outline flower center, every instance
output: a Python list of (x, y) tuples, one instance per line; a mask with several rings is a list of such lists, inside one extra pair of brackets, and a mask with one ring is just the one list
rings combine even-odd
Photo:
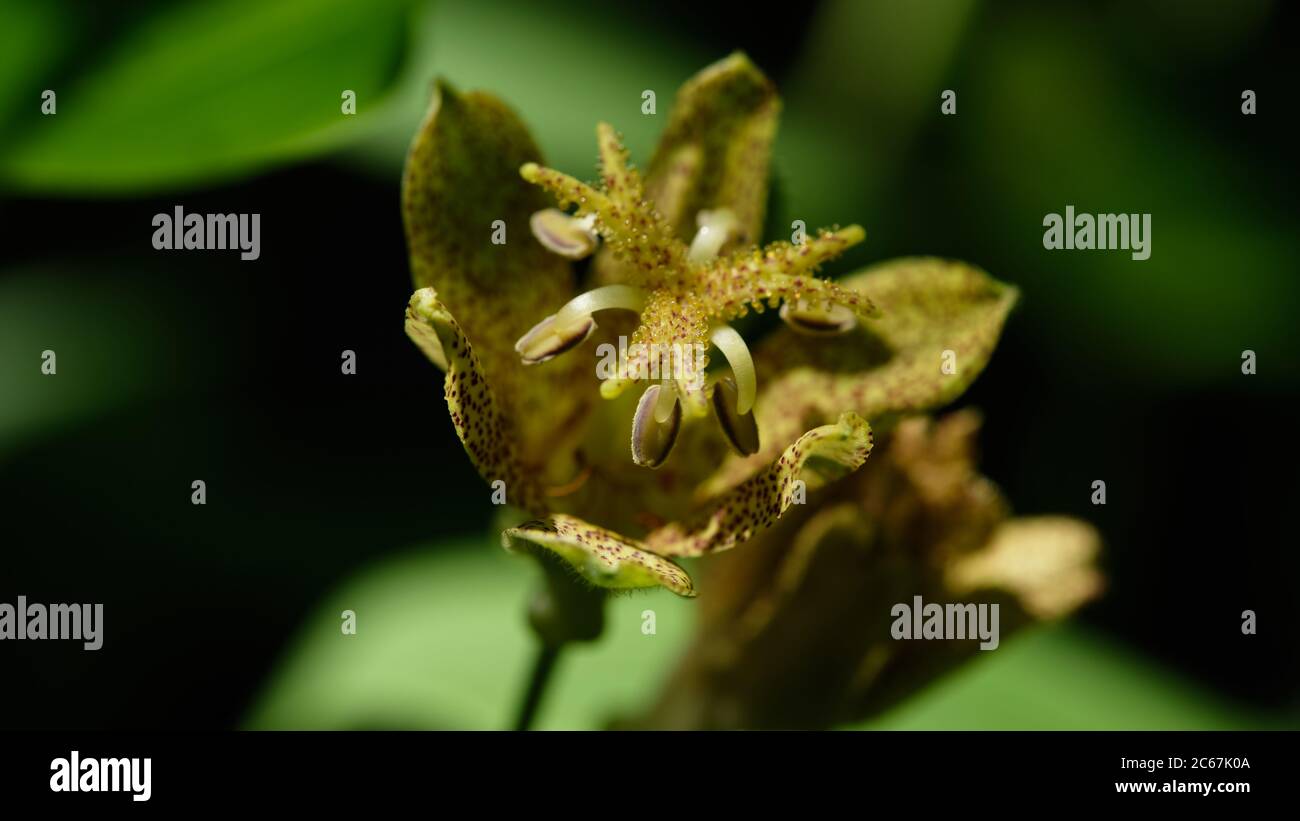
[[(874, 315), (874, 306), (864, 296), (812, 275), (818, 266), (864, 238), (861, 227), (822, 232), (799, 243), (774, 243), (762, 249), (727, 251), (728, 245), (744, 233), (736, 214), (726, 207), (700, 210), (689, 247), (679, 239), (645, 195), (641, 180), (613, 129), (602, 123), (598, 128), (603, 189), (597, 189), (557, 171), (530, 162), (521, 168), (523, 178), (551, 191), (562, 208), (577, 206), (574, 216), (554, 208), (539, 212), (529, 221), (534, 235), (543, 246), (572, 260), (591, 255), (603, 240), (623, 283), (603, 286), (576, 296), (521, 337), (515, 346), (525, 364), (540, 364), (580, 345), (596, 328), (595, 314), (608, 309), (637, 312), (640, 322), (626, 349), (620, 340), (616, 373), (602, 377), (601, 395), (611, 399), (636, 382), (651, 382), (640, 398), (633, 423), (632, 457), (639, 464), (655, 468), (663, 463), (676, 440), (684, 412), (695, 417), (713, 412), (726, 439), (742, 456), (758, 452), (758, 433), (753, 411), (757, 396), (757, 372), (748, 346), (729, 322), (749, 311), (781, 306), (780, 316), (794, 331), (822, 335), (850, 331), (860, 318)], [(709, 348), (720, 350), (731, 372), (703, 379)]]

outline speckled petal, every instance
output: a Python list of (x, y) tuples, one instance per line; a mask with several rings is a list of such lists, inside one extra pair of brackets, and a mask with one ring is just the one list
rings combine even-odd
[(556, 514), (537, 521), (532, 521), (503, 532), (502, 543), (507, 550), (524, 553), (545, 550), (561, 558), (586, 580), (599, 587), (618, 590), (664, 587), (681, 596), (692, 597), (695, 593), (690, 577), (681, 567), (671, 560), (647, 551), (642, 544), (569, 515)]
[(433, 288), (422, 288), (411, 296), (406, 315), (406, 333), (424, 350), (435, 344), (446, 358), (445, 393), (452, 422), (473, 464), (487, 482), (504, 481), (507, 503), (539, 516), (547, 512), (543, 493), (537, 482), (535, 473), (522, 465), (515, 450), (517, 446), (505, 424), (492, 388), (485, 378), (478, 358), (457, 322), (438, 299)]
[(519, 178), (520, 164), (541, 159), (539, 151), (517, 116), (496, 97), (481, 92), (459, 93), (442, 81), (435, 86), (430, 109), (408, 153), (402, 188), (402, 205), (413, 278), (417, 288), (432, 287), (472, 344), (485, 378), (491, 382), (502, 416), (501, 422), (525, 463), (543, 465), (569, 438), (578, 436), (586, 409), (594, 404), (590, 390), (574, 388), (590, 379), (590, 364), (573, 357), (526, 369), (514, 348), (516, 341), (573, 295), (575, 278), (569, 261), (548, 251), (530, 233), (531, 215), (551, 205), (548, 196)]
[(735, 53), (700, 71), (680, 88), (647, 174), (647, 192), (680, 239), (687, 240), (695, 233), (695, 214), (704, 209), (727, 208), (737, 216), (739, 227), (736, 246), (759, 243), (766, 203), (771, 149), (781, 103), (774, 85), (743, 53)]
[(869, 456), (873, 444), (871, 428), (863, 419), (852, 413), (844, 413), (836, 423), (810, 430), (789, 446), (779, 458), (745, 482), (708, 505), (705, 510), (690, 517), (683, 523), (670, 523), (649, 534), (645, 542), (653, 552), (668, 556), (695, 556), (727, 550), (752, 537), (755, 533), (772, 525), (791, 505), (795, 496), (795, 480), (802, 480), (808, 492), (859, 468)]
[[(870, 296), (880, 310), (880, 317), (834, 337), (810, 337), (783, 328), (764, 340), (754, 353), (761, 384), (756, 409), (759, 428), (764, 432), (764, 446), (755, 457), (730, 459), (705, 485), (705, 492), (718, 493), (739, 483), (775, 456), (774, 445), (850, 410), (872, 421), (891, 415), (917, 412), (943, 406), (964, 392), (986, 365), (996, 345), (1005, 320), (1016, 299), (1018, 290), (965, 263), (932, 258), (909, 258), (883, 263), (842, 280), (839, 286)], [(945, 350), (953, 353), (955, 373), (944, 373)]]

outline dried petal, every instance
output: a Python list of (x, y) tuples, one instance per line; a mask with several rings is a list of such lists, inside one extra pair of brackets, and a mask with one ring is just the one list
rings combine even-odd
[(946, 570), (947, 584), (959, 595), (968, 595), (977, 590), (990, 589), (1005, 590), (1014, 594), (1027, 612), (1035, 618), (1044, 620), (1060, 618), (1096, 596), (1103, 588), (1103, 578), (1094, 563), (1100, 551), (1100, 537), (1095, 528), (1085, 522), (1061, 516), (1042, 516), (1009, 520), (995, 530), (988, 545), (980, 551), (961, 557)]

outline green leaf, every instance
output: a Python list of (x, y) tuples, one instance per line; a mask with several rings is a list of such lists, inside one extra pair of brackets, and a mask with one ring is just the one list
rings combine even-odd
[(1223, 699), (1091, 632), (1068, 624), (1026, 632), (946, 677), (888, 713), (854, 728), (913, 730), (1042, 730), (1199, 730), (1258, 729), (1281, 726), (1282, 720)]
[[(380, 0), (368, 3), (328, 0), (307, 4), (262, 2), (258, 0), (212, 0), (168, 7), (122, 35), (98, 63), (79, 68), (66, 87), (57, 87), (57, 114), (41, 117), (37, 100), (0, 160), (0, 183), (11, 188), (47, 192), (104, 194), (191, 185), (247, 172), (272, 163), (323, 151), (364, 135), (371, 115), (378, 112), (404, 61), (409, 0)], [(343, 91), (355, 91), (357, 115), (341, 112)]]
[(67, 25), (60, 23), (60, 8), (51, 0), (6, 0), (3, 23), (0, 27), (0, 143), (14, 126), (14, 122), (20, 114), (33, 121), (40, 117), (41, 92), (52, 84), (51, 68), (68, 49)]
[[(527, 601), (541, 578), (534, 561), (510, 556), (483, 540), (469, 544), (432, 546), (389, 559), (346, 582), (311, 614), (244, 724), (253, 729), (502, 729), (510, 726), (535, 653), (536, 641), (526, 622)], [(609, 600), (604, 635), (598, 642), (566, 647), (540, 710), (537, 726), (542, 729), (598, 729), (618, 715), (630, 713), (650, 700), (693, 629), (694, 603), (673, 595), (623, 595)], [(356, 635), (341, 634), (341, 613), (348, 608), (356, 613)], [(655, 610), (655, 633), (643, 633), (643, 610)]]
[[(243, 724), (249, 729), (499, 729), (509, 727), (536, 648), (525, 617), (527, 599), (540, 577), (532, 562), (512, 558), (481, 540), (471, 544), (431, 546), (385, 560), (344, 583), (308, 617)], [(854, 727), (901, 729), (1217, 729), (1280, 726), (1276, 717), (1247, 710), (1220, 699), (1091, 632), (1065, 625), (1026, 632), (943, 679), (881, 718)], [(543, 729), (599, 729), (618, 716), (633, 714), (649, 706), (692, 635), (698, 602), (665, 595), (627, 595), (610, 599), (606, 631), (599, 642), (566, 648), (536, 725)], [(343, 635), (341, 612), (355, 611), (357, 635)], [(646, 609), (655, 611), (655, 634), (641, 632)]]
[[(175, 279), (155, 266), (135, 265), (129, 272), (107, 269), (84, 271), (70, 263), (0, 270), (0, 464), (12, 452), (35, 445), (43, 439), (152, 400), (171, 391), (187, 389), (210, 373), (209, 369), (181, 368), (175, 363), (193, 361), (198, 343), (189, 343), (217, 332), (205, 317), (167, 286)], [(53, 373), (43, 372), (46, 351), (52, 352)]]

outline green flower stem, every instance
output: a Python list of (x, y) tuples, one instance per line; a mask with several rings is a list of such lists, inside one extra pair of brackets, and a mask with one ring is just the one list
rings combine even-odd
[(531, 677), (520, 706), (514, 729), (521, 731), (530, 729), (536, 716), (537, 712), (558, 660), (562, 646), (554, 646), (541, 642), (534, 664)]
[(546, 553), (536, 552), (536, 556), (543, 571), (544, 585), (533, 598), (528, 613), (529, 623), (538, 638), (538, 652), (529, 681), (519, 708), (515, 730), (525, 730), (531, 727), (553, 674), (560, 652), (567, 643), (596, 640), (603, 632), (605, 593), (591, 586), (576, 576), (565, 563)]

